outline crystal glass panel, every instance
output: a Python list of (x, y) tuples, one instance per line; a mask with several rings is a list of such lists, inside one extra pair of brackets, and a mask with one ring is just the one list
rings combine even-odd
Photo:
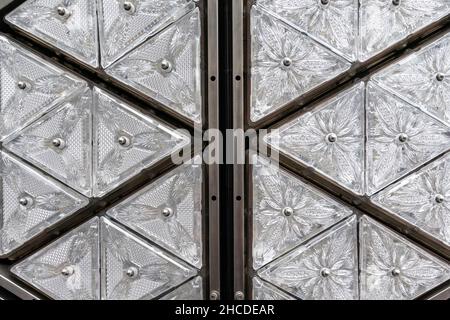
[(413, 54), (378, 73), (373, 78), (379, 85), (411, 103), (432, 114), (450, 126), (450, 54), (450, 36), (448, 34), (438, 41), (427, 46), (418, 52)]
[(84, 86), (84, 82), (78, 79), (38, 57), (5, 37), (0, 36), (0, 139), (2, 142), (5, 138), (23, 128), (50, 110), (77, 90)]
[(88, 88), (69, 98), (60, 106), (17, 134), (10, 137), (4, 145), (7, 149), (80, 192), (91, 197), (92, 181), (92, 167), (91, 163), (92, 143), (92, 94)]
[(268, 160), (258, 156), (253, 168), (253, 269), (258, 269), (288, 251), (299, 245), (308, 239), (352, 214), (351, 210), (333, 200), (329, 196), (274, 165), (270, 164)]
[(133, 0), (129, 1), (119, 0), (99, 0), (99, 22), (102, 62), (102, 66), (105, 68), (132, 49), (136, 47), (150, 37), (194, 8), (193, 0)]
[(387, 228), (367, 217), (363, 217), (360, 221), (360, 261), (361, 277), (360, 290), (362, 299), (377, 300), (398, 300), (413, 299), (437, 286), (450, 278), (450, 265), (438, 259)]
[(379, 206), (399, 216), (434, 237), (438, 240), (450, 246), (450, 154), (447, 154), (445, 157), (424, 168), (418, 172), (382, 191), (371, 200)]
[(99, 64), (98, 50), (97, 11), (97, 1), (87, 0), (28, 0), (7, 16), (6, 19), (9, 23), (36, 38), (70, 55), (84, 63), (97, 68)]
[(138, 91), (158, 101), (191, 120), (201, 124), (202, 99), (201, 90), (201, 53), (200, 38), (201, 34), (200, 13), (198, 9), (184, 17), (131, 52), (106, 70), (108, 74)]
[(48, 177), (43, 176), (35, 170), (24, 164), (15, 158), (0, 150), (0, 177), (2, 193), (0, 199), (1, 208), (0, 213), (0, 256), (4, 257), (20, 247), (52, 226), (73, 214), (88, 204), (86, 199)]
[(103, 196), (124, 182), (135, 176), (145, 169), (184, 147), (190, 143), (190, 138), (179, 133), (155, 119), (135, 111), (120, 100), (95, 87), (94, 92), (94, 103), (96, 107), (94, 114), (94, 195)]
[(294, 298), (272, 285), (262, 280), (257, 277), (252, 278), (253, 288), (253, 300), (260, 300), (264, 301), (277, 300), (295, 300)]
[(203, 285), (201, 276), (196, 278), (181, 286), (159, 300), (174, 300), (178, 301), (199, 300), (203, 300)]
[(318, 86), (336, 77), (350, 68), (350, 63), (345, 60), (306, 35), (279, 20), (258, 7), (253, 5), (251, 13), (252, 50), (251, 55), (251, 120), (255, 122), (267, 116), (297, 98)]
[(368, 99), (367, 112), (367, 173), (368, 193), (372, 194), (442, 153), (450, 149), (450, 128), (399, 98), (382, 89), (373, 83), (369, 83), (367, 90)]
[(298, 161), (313, 167), (342, 186), (358, 194), (364, 194), (364, 152), (365, 134), (364, 121), (365, 117), (364, 102), (364, 84), (360, 83), (329, 100), (323, 103), (313, 110), (288, 123), (273, 133), (263, 138), (271, 147), (284, 153)]
[(313, 0), (257, 0), (256, 3), (260, 6), (276, 14), (301, 30), (306, 32), (320, 40), (352, 61), (356, 60), (357, 47), (356, 43), (358, 32), (358, 16), (359, 0), (341, 0), (337, 1), (333, 0), (329, 1)]
[(98, 218), (96, 218), (82, 225), (13, 267), (11, 271), (20, 278), (38, 289), (51, 298), (59, 300), (98, 300), (100, 295), (99, 278)]
[(432, 23), (437, 21), (450, 13), (450, 2), (447, 0), (402, 0), (398, 1), (382, 0), (361, 0), (360, 15), (360, 59), (364, 61), (382, 51), (386, 48), (406, 38), (411, 34)]
[(202, 206), (201, 202), (202, 184), (202, 165), (194, 163), (202, 163), (198, 156), (192, 163), (183, 165), (170, 172), (108, 211), (108, 215), (126, 226), (136, 231), (152, 241), (198, 268), (202, 267)]
[(357, 217), (352, 217), (309, 242), (265, 267), (257, 274), (262, 278), (303, 300), (351, 300), (358, 299), (358, 265), (357, 242)]
[(183, 263), (171, 257), (127, 232), (108, 220), (103, 218), (101, 223), (102, 273), (102, 299), (109, 300), (147, 300), (152, 299), (162, 294), (170, 289), (178, 286), (185, 281), (196, 275), (195, 269), (189, 267)]

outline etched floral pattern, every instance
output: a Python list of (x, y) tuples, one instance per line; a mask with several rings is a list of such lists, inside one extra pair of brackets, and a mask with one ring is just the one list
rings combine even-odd
[(97, 2), (88, 0), (28, 0), (11, 13), (6, 17), (7, 21), (13, 25), (65, 52), (86, 64), (97, 67), (98, 63), (97, 14)]
[(450, 148), (450, 129), (446, 126), (412, 106), (383, 90), (372, 83), (368, 87), (368, 192), (372, 194), (422, 164)]
[(356, 42), (358, 31), (358, 12), (359, 0), (292, 0), (258, 0), (256, 3), (260, 6), (276, 14), (305, 31), (327, 43), (333, 48), (341, 52), (350, 59), (356, 60)]
[(202, 189), (202, 165), (188, 164), (180, 167), (165, 175), (117, 206), (108, 211), (108, 215), (123, 224), (145, 236), (200, 269), (202, 262), (201, 195)]
[(162, 32), (155, 36), (108, 68), (106, 72), (124, 83), (158, 101), (186, 117), (198, 123), (201, 123), (201, 72), (200, 39), (201, 32), (200, 17), (200, 11), (196, 10)]
[(251, 118), (254, 123), (318, 86), (344, 72), (349, 68), (350, 64), (313, 40), (261, 10), (257, 7), (253, 7), (251, 15), (252, 45), (251, 86)]
[(413, 299), (450, 278), (450, 269), (449, 265), (432, 256), (369, 218), (365, 217), (361, 221), (360, 238), (362, 239), (361, 250), (361, 298), (375, 300), (396, 300)]
[(62, 300), (97, 300), (100, 296), (98, 271), (99, 267), (98, 238), (98, 219), (96, 218), (79, 227), (60, 239), (46, 247), (37, 253), (22, 261), (12, 268), (12, 272), (37, 288), (53, 299)]
[(285, 125), (272, 134), (265, 137), (266, 141), (274, 148), (308, 165), (312, 166), (345, 187), (359, 194), (363, 194), (364, 188), (363, 180), (364, 158), (364, 85), (360, 83), (329, 101), (325, 102), (312, 111), (301, 116)]
[(404, 59), (374, 76), (374, 80), (384, 88), (394, 93), (434, 115), (448, 124), (450, 124), (450, 58), (448, 54), (450, 50), (450, 36), (447, 35), (438, 41), (434, 42), (417, 53), (410, 56)]
[(351, 214), (351, 210), (334, 201), (324, 194), (284, 171), (271, 164), (263, 158), (259, 158), (253, 169), (253, 195), (254, 199), (253, 220), (253, 267), (257, 269), (310, 238), (316, 234)]
[(446, 0), (401, 0), (397, 1), (379, 0), (362, 0), (361, 5), (360, 14), (361, 28), (360, 32), (361, 36), (360, 51), (361, 49), (361, 59), (365, 60), (378, 53), (384, 49), (405, 38), (410, 34), (438, 20), (446, 15), (450, 12), (450, 3)]
[(358, 299), (358, 289), (357, 232), (356, 218), (352, 217), (306, 245), (298, 248), (284, 257), (265, 267), (258, 273), (261, 278), (270, 282), (304, 300), (351, 300)]
[(168, 290), (177, 286), (196, 274), (195, 270), (188, 267), (188, 266), (174, 260), (163, 253), (144, 243), (139, 240), (105, 219), (102, 219), (102, 265), (103, 275), (102, 282), (103, 286), (102, 293), (102, 298), (106, 300), (148, 300), (156, 297)]
[(380, 193), (372, 199), (378, 205), (400, 216), (414, 225), (422, 229), (443, 242), (450, 245), (450, 157), (447, 155), (442, 159), (421, 170), (418, 174), (405, 179)]
[(0, 176), (1, 188), (3, 195), (0, 202), (2, 206), (0, 213), (0, 256), (5, 256), (21, 246), (34, 237), (40, 234), (46, 229), (74, 213), (87, 205), (87, 200), (78, 195), (52, 180), (44, 177), (29, 167), (24, 165), (16, 159), (1, 151), (0, 156)]
[(192, 0), (135, 0), (131, 1), (119, 0), (101, 0), (99, 3), (99, 18), (102, 64), (105, 68), (132, 49), (136, 47), (150, 37), (194, 8)]

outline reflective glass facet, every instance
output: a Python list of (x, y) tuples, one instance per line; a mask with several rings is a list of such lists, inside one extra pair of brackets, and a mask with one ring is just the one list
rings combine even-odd
[(0, 151), (0, 184), (2, 192), (0, 199), (0, 256), (8, 255), (36, 236), (41, 234), (57, 223), (70, 216), (87, 205), (89, 201), (68, 188), (50, 178), (43, 175), (5, 152)]
[(21, 129), (42, 115), (50, 110), (77, 90), (85, 85), (83, 81), (79, 80), (58, 68), (38, 57), (27, 50), (4, 37), (0, 35), (0, 140), (4, 140), (5, 138)]
[(186, 283), (165, 296), (159, 300), (174, 300), (178, 301), (185, 300), (204, 300), (203, 291), (203, 282), (201, 277), (197, 277), (192, 280)]
[(284, 253), (292, 249), (308, 239), (350, 215), (352, 211), (329, 197), (324, 193), (307, 184), (294, 176), (274, 165), (270, 164), (268, 160), (259, 157), (253, 167), (253, 267), (257, 269), (270, 262)]
[(74, 57), (84, 63), (97, 68), (99, 64), (98, 51), (97, 8), (97, 1), (87, 0), (28, 0), (11, 13), (6, 17), (7, 21), (16, 27), (24, 31), (34, 37)]
[(52, 243), (13, 267), (11, 271), (20, 278), (38, 289), (51, 298), (59, 300), (96, 300), (100, 298), (99, 263), (98, 219), (96, 218), (75, 229), (56, 241)]
[(156, 100), (197, 123), (201, 122), (202, 101), (201, 86), (201, 49), (200, 40), (201, 32), (200, 13), (198, 9), (184, 17), (131, 52), (105, 70), (108, 74), (136, 90)]
[[(108, 215), (121, 223), (134, 230), (198, 268), (202, 267), (202, 195), (202, 166), (197, 164), (186, 164), (169, 172), (151, 184), (122, 202), (117, 206), (108, 211)], [(202, 160), (197, 157), (196, 163)]]
[(253, 290), (253, 294), (252, 299), (255, 300), (269, 301), (270, 300), (295, 300), (293, 297), (285, 293), (279, 289), (272, 285), (264, 281), (257, 277), (252, 278)]
[(450, 266), (446, 263), (419, 248), (406, 239), (371, 219), (364, 216), (360, 221), (360, 257), (361, 281), (360, 286), (361, 298), (371, 300), (400, 300), (413, 299), (437, 286), (450, 278)]
[(351, 300), (358, 299), (358, 265), (357, 242), (357, 220), (354, 216), (336, 226), (306, 244), (301, 246), (265, 267), (258, 272), (259, 276), (303, 300)]
[(102, 66), (106, 67), (137, 46), (163, 28), (191, 10), (194, 6), (192, 0), (134, 0), (130, 1), (118, 0), (99, 0), (99, 25), (101, 48), (102, 62)]
[(251, 120), (255, 122), (279, 109), (288, 103), (349, 69), (350, 63), (309, 37), (259, 8), (254, 6), (251, 13), (252, 52), (251, 71)]

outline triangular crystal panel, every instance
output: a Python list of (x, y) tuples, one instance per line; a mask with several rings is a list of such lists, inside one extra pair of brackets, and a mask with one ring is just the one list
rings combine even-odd
[(52, 226), (70, 216), (88, 204), (86, 199), (48, 177), (45, 177), (30, 167), (4, 152), (0, 150), (0, 189), (2, 193), (0, 199), (0, 256), (6, 256)]
[(79, 60), (83, 63), (96, 68), (99, 64), (98, 53), (97, 10), (97, 1), (79, 0), (28, 0), (7, 16), (6, 20), (15, 27), (20, 29), (34, 37), (70, 55)]
[(134, 110), (122, 101), (95, 87), (94, 92), (94, 103), (96, 108), (94, 112), (94, 194), (99, 197), (104, 195), (116, 188), (122, 183), (139, 174), (142, 170), (151, 166), (181, 149), (190, 143), (190, 138), (165, 125), (159, 121)]
[(285, 293), (274, 286), (262, 280), (257, 277), (252, 278), (253, 288), (252, 299), (255, 300), (269, 301), (272, 300), (295, 300), (293, 297)]
[(201, 122), (202, 99), (201, 90), (201, 67), (200, 38), (201, 34), (200, 13), (197, 9), (181, 19), (137, 48), (106, 70), (109, 75), (138, 91), (156, 100), (197, 123)]
[(161, 251), (137, 238), (108, 220), (103, 218), (101, 219), (101, 245), (102, 257), (101, 261), (102, 279), (102, 299), (109, 300), (147, 300), (155, 298), (172, 288), (174, 288), (196, 275), (195, 269), (189, 267), (185, 264), (167, 255)]
[(260, 6), (276, 14), (301, 30), (310, 34), (351, 60), (356, 61), (358, 29), (358, 18), (359, 0), (342, 0), (338, 1), (332, 0), (292, 0), (288, 1), (268, 0), (257, 0), (256, 3)]
[(187, 300), (185, 301), (192, 300), (203, 300), (203, 285), (201, 276), (196, 278), (186, 283), (160, 299), (161, 300), (172, 300), (176, 301)]
[(253, 268), (258, 269), (322, 231), (335, 224), (346, 217), (352, 214), (352, 210), (340, 204), (325, 194), (271, 163), (267, 159), (255, 156), (257, 160), (253, 167)]
[(17, 134), (9, 138), (4, 145), (7, 149), (85, 195), (91, 196), (92, 182), (91, 156), (92, 150), (92, 93), (90, 89), (86, 89), (69, 98), (60, 106)]
[(450, 246), (450, 153), (443, 158), (422, 169), (417, 173), (382, 191), (371, 200), (379, 206), (397, 215), (449, 246)]
[(397, 42), (407, 38), (411, 34), (416, 32), (430, 24), (434, 23), (450, 13), (450, 2), (446, 0), (396, 0), (392, 1), (388, 0), (361, 0), (360, 15), (360, 60), (364, 61), (379, 53)]
[(95, 218), (72, 231), (28, 258), (13, 267), (11, 271), (17, 276), (51, 298), (58, 300), (98, 300), (100, 295), (99, 276), (98, 219)]
[(450, 149), (450, 128), (422, 111), (370, 82), (367, 89), (367, 193), (373, 194), (399, 178), (442, 153)]
[(264, 138), (271, 147), (282, 152), (298, 161), (314, 168), (324, 175), (357, 194), (364, 194), (364, 148), (365, 138), (364, 123), (365, 119), (364, 100), (364, 83), (359, 83), (309, 112), (288, 123)]
[(163, 176), (139, 192), (135, 194), (107, 212), (110, 217), (141, 234), (152, 241), (200, 269), (202, 265), (202, 170), (201, 164), (194, 164), (202, 161), (199, 156), (193, 163), (183, 165)]
[(194, 8), (194, 0), (132, 0), (128, 1), (120, 0), (99, 0), (99, 22), (102, 62), (102, 66), (105, 68), (163, 28), (169, 24), (175, 21)]
[(450, 126), (450, 54), (450, 35), (447, 35), (438, 41), (433, 43), (426, 47), (378, 73), (373, 78), (379, 85), (411, 103), (432, 114)]
[(301, 32), (284, 23), (254, 5), (251, 11), (252, 52), (251, 57), (251, 120), (255, 122), (260, 120), (297, 98), (303, 95), (318, 86), (336, 77), (350, 68), (350, 63)]
[(0, 35), (0, 140), (4, 140), (8, 136), (23, 128), (50, 110), (77, 90), (83, 87), (85, 83), (40, 58), (6, 38)]
[(303, 300), (358, 300), (358, 265), (357, 242), (357, 217), (352, 217), (322, 234), (305, 245), (298, 248), (267, 266), (257, 273), (261, 278), (272, 283), (290, 293)]
[(366, 216), (360, 219), (360, 285), (361, 299), (374, 300), (406, 300), (413, 299), (441, 284), (450, 278), (450, 265), (442, 261), (416, 246), (409, 241)]

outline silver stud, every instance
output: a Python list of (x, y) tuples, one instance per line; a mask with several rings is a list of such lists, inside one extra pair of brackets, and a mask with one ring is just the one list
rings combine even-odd
[(27, 87), (27, 83), (23, 81), (19, 81), (17, 84), (18, 88), (22, 90), (25, 90)]
[(445, 201), (445, 197), (443, 195), (439, 194), (437, 195), (436, 195), (435, 199), (436, 203), (440, 204), (444, 202)]
[(321, 4), (324, 5), (328, 5), (329, 4), (329, 0), (321, 0)]
[(331, 270), (328, 268), (323, 268), (320, 272), (321, 276), (324, 278), (326, 278), (330, 276), (331, 274)]
[(396, 6), (400, 5), (400, 0), (393, 0), (392, 3), (395, 7)]
[(130, 146), (131, 142), (129, 138), (125, 136), (122, 136), (117, 139), (118, 144), (124, 147), (126, 147)]
[(401, 272), (402, 271), (398, 268), (394, 268), (391, 272), (391, 273), (393, 277), (397, 277), (400, 276)]
[(21, 206), (29, 208), (29, 207), (33, 205), (33, 199), (29, 196), (24, 196), (19, 199), (19, 203)]
[(282, 62), (283, 66), (288, 67), (290, 67), (292, 64), (292, 60), (290, 58), (286, 57), (282, 60)]
[(171, 217), (173, 214), (173, 210), (170, 208), (166, 208), (162, 210), (162, 215), (167, 218)]
[(57, 12), (59, 16), (64, 17), (69, 17), (70, 15), (70, 13), (68, 9), (64, 7), (61, 6), (57, 8)]
[(125, 1), (123, 5), (124, 10), (128, 12), (129, 13), (134, 13), (135, 11), (135, 6), (132, 2), (128, 1)]
[(60, 149), (64, 149), (66, 146), (66, 144), (64, 140), (60, 138), (56, 138), (52, 141), (52, 145), (56, 148)]
[(130, 278), (134, 278), (138, 276), (139, 274), (139, 270), (135, 267), (131, 267), (126, 271), (126, 275)]
[(75, 269), (71, 266), (67, 266), (69, 267), (65, 267), (61, 272), (62, 275), (66, 277), (72, 276), (75, 272)]
[(284, 216), (289, 217), (293, 215), (294, 214), (294, 210), (290, 207), (287, 207), (282, 210), (283, 215), (286, 215)]
[(402, 133), (398, 135), (398, 138), (399, 142), (403, 143), (407, 142), (409, 138), (407, 134), (403, 133)]
[(171, 62), (165, 59), (163, 61), (162, 59), (160, 66), (162, 70), (168, 73), (172, 71), (172, 66)]
[(326, 138), (328, 142), (333, 143), (335, 143), (336, 142), (338, 138), (336, 134), (332, 133), (328, 134)]
[(436, 80), (440, 82), (441, 82), (445, 79), (445, 75), (441, 73), (438, 73), (436, 76)]

